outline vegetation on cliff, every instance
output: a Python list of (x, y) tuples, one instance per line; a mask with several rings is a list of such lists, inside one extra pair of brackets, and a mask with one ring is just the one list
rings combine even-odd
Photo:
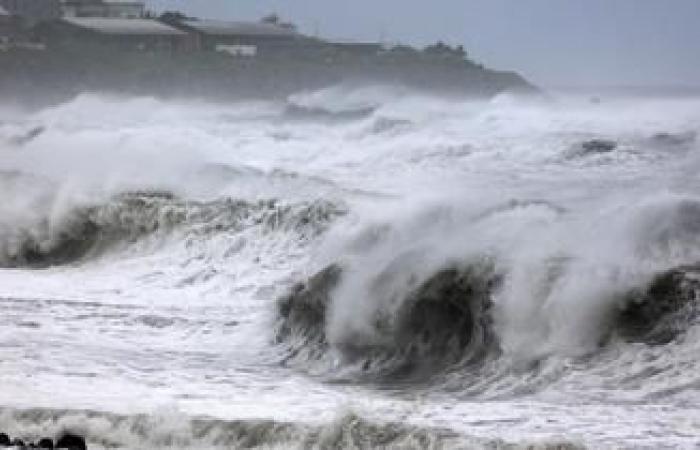
[(484, 97), (506, 90), (533, 92), (535, 88), (516, 73), (490, 70), (470, 60), (461, 46), (454, 48), (439, 42), (422, 50), (406, 46), (397, 46), (374, 55), (362, 54), (330, 48), (322, 52), (267, 55), (263, 57), (235, 57), (222, 52), (141, 52), (102, 48), (88, 44), (78, 47), (50, 47), (43, 51), (20, 49), (13, 49), (0, 53), (0, 98), (37, 103), (62, 101), (84, 91), (97, 91), (165, 97), (189, 97), (225, 100), (240, 98), (282, 98), (301, 90), (318, 89), (342, 82), (402, 85), (431, 92)]

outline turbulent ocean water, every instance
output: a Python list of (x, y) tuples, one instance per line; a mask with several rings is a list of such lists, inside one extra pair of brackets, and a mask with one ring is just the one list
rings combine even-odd
[(554, 96), (537, 100), (501, 95), (488, 101), (433, 97), (401, 89), (375, 86), (334, 88), (295, 95), (286, 102), (210, 103), (84, 94), (67, 103), (30, 112), (9, 106), (0, 111), (0, 431), (30, 440), (68, 430), (86, 436), (90, 448), (695, 448), (700, 445), (700, 330), (697, 293), (700, 286), (700, 98)]

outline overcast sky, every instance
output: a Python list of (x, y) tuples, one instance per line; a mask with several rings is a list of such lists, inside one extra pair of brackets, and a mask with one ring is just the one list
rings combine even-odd
[(700, 0), (252, 0), (147, 0), (148, 6), (157, 11), (174, 9), (202, 17), (221, 19), (257, 19), (270, 12), (276, 12), (285, 19), (295, 22), (305, 32), (331, 38), (400, 42), (422, 45), (440, 40), (455, 44), (463, 44), (474, 58), (492, 67), (517, 70), (538, 84), (549, 86), (612, 85), (700, 85)]

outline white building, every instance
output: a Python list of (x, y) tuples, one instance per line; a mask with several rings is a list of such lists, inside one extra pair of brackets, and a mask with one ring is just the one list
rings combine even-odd
[(95, 17), (118, 18), (140, 18), (144, 16), (145, 10), (145, 5), (143, 1), (131, 0), (62, 0), (62, 9), (64, 17)]

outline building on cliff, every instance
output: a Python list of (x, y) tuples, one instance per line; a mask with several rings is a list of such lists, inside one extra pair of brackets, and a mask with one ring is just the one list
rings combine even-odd
[(27, 26), (31, 26), (42, 21), (53, 20), (61, 17), (61, 5), (59, 0), (0, 0), (0, 5), (9, 15), (20, 19)]
[(35, 33), (50, 47), (58, 47), (84, 49), (89, 47), (102, 49), (107, 48), (122, 50), (151, 51), (173, 51), (186, 50), (192, 48), (192, 37), (187, 33), (155, 20), (145, 19), (124, 19), (97, 17), (66, 17), (60, 20), (44, 23), (36, 27)]
[(94, 17), (117, 18), (142, 18), (145, 13), (145, 5), (143, 1), (131, 0), (61, 0), (61, 8), (62, 12), (65, 17)]
[(209, 20), (184, 20), (172, 24), (176, 27), (195, 36), (198, 47), (202, 50), (209, 51), (224, 51), (236, 55), (253, 56), (263, 54), (283, 53), (288, 54), (319, 47), (321, 46), (321, 42), (297, 32), (293, 27), (272, 23), (241, 22), (239, 21), (233, 22)]

